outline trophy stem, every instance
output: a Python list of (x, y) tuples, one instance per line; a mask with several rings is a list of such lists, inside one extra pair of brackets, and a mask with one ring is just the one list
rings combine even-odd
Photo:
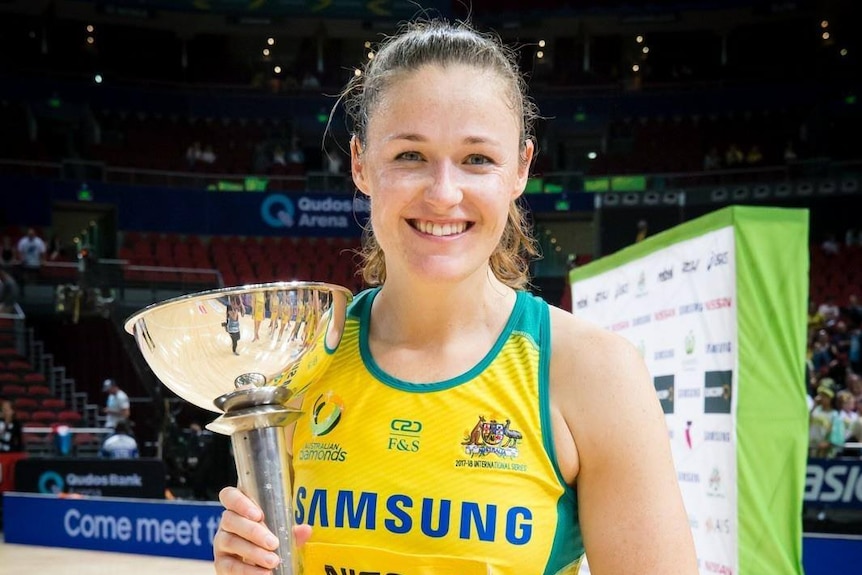
[(300, 411), (279, 405), (267, 404), (254, 406), (226, 413), (207, 426), (211, 430), (223, 434), (230, 435), (238, 477), (238, 487), (261, 507), (264, 515), (264, 523), (279, 540), (279, 546), (276, 552), (282, 561), (272, 572), (276, 575), (293, 575), (299, 571), (294, 551), (293, 530), (292, 480), (288, 440), (285, 428), (299, 417)]

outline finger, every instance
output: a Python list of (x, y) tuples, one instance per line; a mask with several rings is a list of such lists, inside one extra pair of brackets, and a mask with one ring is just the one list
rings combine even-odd
[(260, 567), (265, 573), (279, 565), (280, 559), (276, 553), (225, 529), (219, 529), (213, 541), (213, 546), (217, 573), (221, 574), (248, 573), (255, 573), (256, 571), (247, 569), (251, 567)]
[(272, 567), (262, 567), (245, 563), (239, 558), (227, 555), (216, 555), (214, 563), (215, 571), (216, 575), (271, 575)]
[(278, 540), (274, 534), (261, 522), (251, 520), (230, 510), (226, 510), (222, 515), (220, 522), (220, 530), (235, 535), (240, 538), (247, 541), (251, 544), (266, 550), (275, 550), (278, 546)]
[(239, 489), (235, 487), (228, 486), (222, 489), (219, 493), (219, 500), (225, 508), (241, 515), (253, 521), (259, 521), (263, 520), (263, 513), (259, 506), (257, 505)]

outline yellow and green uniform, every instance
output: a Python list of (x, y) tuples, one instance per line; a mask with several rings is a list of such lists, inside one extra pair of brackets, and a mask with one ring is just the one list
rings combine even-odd
[(550, 354), (550, 319), (546, 302), (520, 291), (513, 312), (495, 346), (477, 366), (457, 378), (429, 384), (413, 384), (393, 378), (377, 366), (369, 351), (368, 328), (375, 289), (358, 294), (349, 309), (344, 335), (324, 376), (307, 389), (303, 397), (304, 416), (297, 424), (293, 442), (295, 520), (313, 526), (312, 538), (303, 553), (305, 575), (324, 575), (361, 572), (406, 575), (516, 575), (576, 573), (583, 554), (575, 491), (564, 482), (557, 465), (551, 433), (548, 382)]

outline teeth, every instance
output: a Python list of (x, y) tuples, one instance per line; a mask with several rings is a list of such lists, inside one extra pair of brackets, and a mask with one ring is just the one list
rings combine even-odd
[(439, 237), (453, 235), (461, 233), (466, 230), (467, 225), (466, 222), (451, 223), (445, 224), (439, 224), (422, 221), (417, 221), (416, 226), (421, 232)]

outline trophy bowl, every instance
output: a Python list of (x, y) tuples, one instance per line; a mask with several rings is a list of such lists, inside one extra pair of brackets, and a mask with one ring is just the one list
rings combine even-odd
[[(271, 388), (283, 403), (298, 395), (325, 371), (331, 352), (338, 345), (344, 325), (346, 307), (353, 295), (347, 288), (325, 283), (295, 281), (248, 285), (203, 291), (163, 301), (144, 308), (126, 319), (125, 330), (131, 334), (148, 365), (163, 384), (183, 399), (206, 410), (222, 412), (227, 410), (226, 399), (216, 400), (242, 387)], [(227, 330), (228, 313), (232, 306), (239, 309), (239, 335), (237, 348), (232, 350), (232, 336)]]
[(292, 548), (293, 514), (288, 435), (284, 429), (301, 415), (295, 400), (326, 371), (344, 330), (347, 307), (353, 296), (347, 288), (327, 283), (295, 281), (245, 285), (199, 292), (153, 304), (130, 316), (125, 323), (125, 330), (132, 335), (143, 357), (159, 380), (179, 397), (201, 408), (222, 414), (206, 428), (231, 437), (240, 489), (261, 506), (267, 526), (280, 540), (279, 551), (281, 565), (273, 571), (279, 575), (290, 575), (298, 571)]

